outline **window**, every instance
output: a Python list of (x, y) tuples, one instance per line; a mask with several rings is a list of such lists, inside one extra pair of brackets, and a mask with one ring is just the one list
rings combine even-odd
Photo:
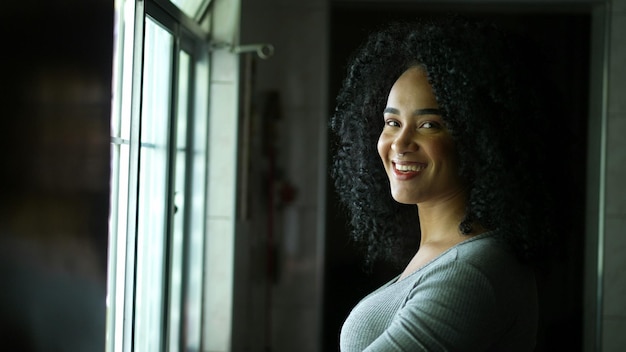
[[(232, 11), (233, 6), (216, 6), (210, 0), (116, 0), (116, 39), (113, 86), (113, 112), (111, 130), (111, 197), (107, 310), (107, 352), (120, 351), (200, 351), (218, 340), (227, 342), (230, 332), (228, 315), (220, 315), (223, 331), (207, 334), (208, 325), (215, 324), (215, 319), (203, 313), (218, 308), (229, 312), (230, 298), (210, 293), (216, 290), (232, 296), (230, 279), (213, 278), (207, 267), (213, 267), (210, 247), (233, 239), (234, 226), (221, 233), (218, 240), (211, 238), (211, 204), (234, 200), (234, 185), (209, 185), (211, 162), (218, 165), (224, 161), (210, 156), (211, 138), (218, 137), (225, 131), (212, 132), (209, 102), (217, 92), (212, 93), (210, 72), (213, 65), (209, 27), (221, 24), (219, 19), (211, 20), (215, 12)], [(219, 119), (233, 119), (232, 128), (226, 132), (236, 136), (237, 98), (236, 92), (230, 100), (216, 102), (210, 111), (229, 111)], [(237, 90), (236, 54), (221, 53), (228, 60), (233, 79), (226, 93)], [(221, 148), (236, 153), (236, 138), (220, 138)], [(207, 195), (211, 187), (221, 189), (221, 193), (210, 203)], [(234, 224), (234, 217), (222, 216), (230, 224)], [(223, 172), (234, 177), (234, 172), (227, 167)], [(220, 0), (231, 5), (236, 1)]]

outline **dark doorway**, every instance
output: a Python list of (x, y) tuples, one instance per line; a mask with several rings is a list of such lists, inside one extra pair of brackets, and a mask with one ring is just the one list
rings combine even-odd
[[(554, 82), (553, 87), (545, 94), (554, 94), (557, 114), (547, 125), (555, 130), (553, 140), (548, 141), (551, 156), (557, 156), (546, 174), (555, 186), (555, 196), (560, 204), (555, 221), (560, 236), (548, 264), (537, 275), (539, 290), (541, 317), (537, 351), (582, 351), (583, 252), (585, 220), (585, 176), (588, 103), (589, 90), (590, 10), (584, 6), (563, 8), (536, 6), (473, 5), (469, 6), (373, 3), (363, 4), (334, 2), (331, 8), (329, 100), (331, 112), (346, 69), (348, 58), (371, 31), (380, 25), (393, 20), (410, 20), (418, 17), (437, 16), (451, 12), (488, 20), (502, 27), (531, 39), (549, 59), (546, 81)], [(341, 325), (354, 305), (364, 296), (398, 274), (399, 269), (379, 262), (370, 272), (365, 270), (363, 256), (348, 238), (347, 219), (339, 205), (330, 179), (327, 198), (326, 249), (322, 340), (322, 350), (327, 351), (337, 350)]]

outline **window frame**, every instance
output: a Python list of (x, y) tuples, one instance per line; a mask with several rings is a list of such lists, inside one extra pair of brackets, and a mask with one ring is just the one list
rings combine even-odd
[[(116, 33), (113, 86), (111, 145), (112, 150), (111, 199), (108, 270), (106, 338), (106, 351), (135, 351), (134, 344), (137, 290), (137, 260), (139, 185), (141, 149), (141, 139), (144, 57), (150, 53), (144, 53), (146, 20), (151, 19), (173, 36), (169, 92), (167, 169), (165, 200), (166, 213), (163, 249), (162, 294), (160, 316), (160, 351), (170, 351), (170, 329), (178, 329), (178, 337), (183, 332), (182, 315), (178, 328), (168, 318), (172, 304), (178, 304), (182, 309), (185, 300), (189, 265), (188, 260), (190, 206), (185, 207), (183, 226), (184, 235), (181, 268), (183, 275), (179, 302), (171, 302), (172, 246), (173, 218), (177, 148), (178, 92), (180, 74), (179, 57), (184, 50), (190, 57), (187, 86), (189, 94), (185, 103), (187, 107), (184, 197), (186, 204), (192, 204), (191, 190), (192, 174), (195, 170), (195, 152), (196, 146), (203, 152), (204, 166), (200, 183), (204, 203), (200, 220), (204, 237), (206, 237), (206, 215), (208, 204), (206, 193), (208, 188), (209, 126), (209, 91), (211, 66), (209, 32), (187, 16), (171, 2), (160, 0), (117, 0), (116, 5)], [(203, 114), (205, 133), (203, 146), (196, 145), (194, 127), (199, 114)], [(198, 349), (202, 349), (203, 341), (204, 310), (201, 306), (198, 329), (200, 338)], [(204, 265), (207, 250), (202, 247), (201, 264), (201, 290), (205, 289)], [(201, 17), (205, 20), (213, 2), (207, 1)], [(203, 108), (196, 109), (198, 101), (206, 98)], [(177, 344), (179, 350), (185, 349), (182, 338)], [(196, 69), (203, 72), (200, 79)]]

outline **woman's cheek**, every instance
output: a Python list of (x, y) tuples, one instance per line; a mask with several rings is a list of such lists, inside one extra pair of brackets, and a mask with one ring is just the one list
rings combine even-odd
[(384, 164), (386, 158), (387, 152), (387, 144), (385, 136), (383, 131), (379, 137), (377, 144), (377, 149), (380, 157)]

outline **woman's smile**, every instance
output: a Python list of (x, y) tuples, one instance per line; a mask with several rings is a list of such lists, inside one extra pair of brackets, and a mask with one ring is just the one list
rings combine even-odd
[(408, 180), (413, 178), (417, 176), (426, 168), (426, 164), (422, 163), (412, 162), (392, 162), (395, 178), (399, 180)]

